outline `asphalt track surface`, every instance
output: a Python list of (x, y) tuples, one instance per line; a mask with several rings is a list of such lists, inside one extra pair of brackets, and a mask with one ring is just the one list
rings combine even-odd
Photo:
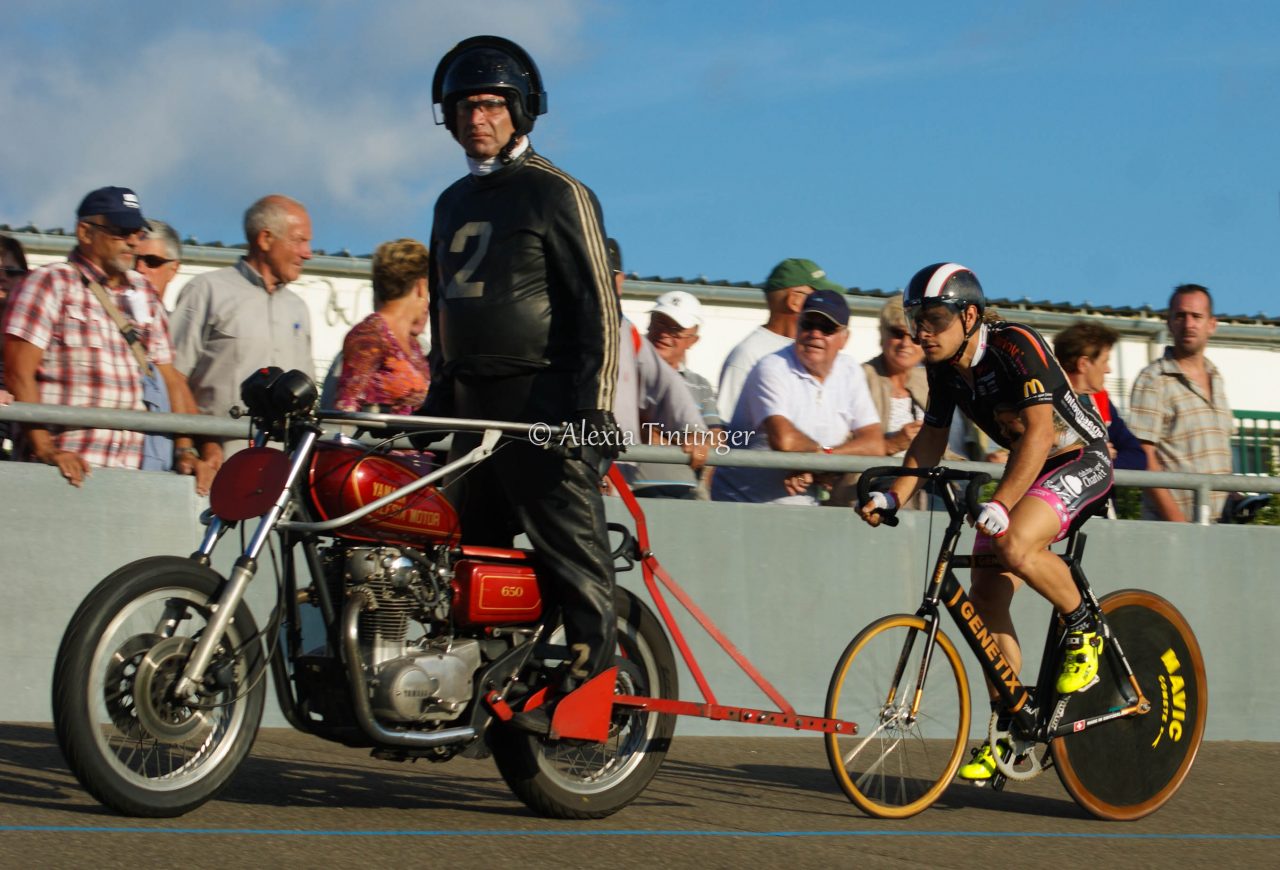
[(828, 769), (820, 737), (679, 738), (654, 782), (633, 804), (607, 820), (565, 823), (535, 817), (511, 796), (490, 760), (456, 759), (442, 765), (393, 763), (287, 730), (261, 731), (252, 754), (220, 798), (178, 820), (141, 820), (117, 816), (89, 799), (67, 771), (48, 725), (0, 724), (0, 867), (176, 868), (181, 867), (431, 867), (738, 868), (766, 863), (788, 867), (1163, 867), (1274, 867), (1280, 864), (1280, 743), (1206, 743), (1183, 788), (1161, 811), (1135, 823), (1097, 822), (1074, 804), (1051, 772), (1000, 793), (954, 784), (934, 807), (908, 821), (886, 822), (865, 817), (842, 795)]

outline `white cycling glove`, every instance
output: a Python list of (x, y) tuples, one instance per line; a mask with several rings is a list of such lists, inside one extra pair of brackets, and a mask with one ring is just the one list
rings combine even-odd
[(897, 495), (893, 491), (887, 492), (875, 491), (870, 494), (868, 501), (875, 511), (890, 512), (896, 510), (899, 506), (899, 501)]
[(993, 500), (984, 504), (976, 519), (975, 524), (978, 530), (994, 538), (1000, 537), (1007, 533), (1009, 525), (1009, 514), (1007, 508), (998, 501)]

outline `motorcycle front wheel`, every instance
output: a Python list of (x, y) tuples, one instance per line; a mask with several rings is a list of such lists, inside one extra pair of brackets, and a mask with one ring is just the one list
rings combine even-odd
[(210, 605), (224, 582), (218, 574), (187, 559), (167, 556), (144, 559), (123, 567), (102, 581), (78, 608), (65, 633), (56, 658), (52, 699), (56, 734), (62, 754), (82, 786), (101, 803), (127, 816), (172, 817), (189, 812), (214, 797), (226, 784), (252, 745), (262, 715), (266, 688), (263, 649), (254, 620), (243, 602), (237, 609), (195, 695), (179, 700), (172, 691), (210, 618)]
[[(668, 750), (675, 725), (675, 715), (652, 713), (632, 708), (614, 707), (607, 741), (600, 743), (572, 740), (551, 740), (508, 729), (493, 729), (490, 740), (496, 765), (510, 788), (529, 808), (543, 816), (561, 819), (594, 819), (609, 816), (635, 799), (658, 771)], [(663, 628), (650, 609), (628, 591), (618, 588), (615, 593), (617, 620), (617, 694), (675, 699), (678, 695), (678, 678), (673, 653)], [(554, 642), (564, 642), (561, 628), (550, 638)]]

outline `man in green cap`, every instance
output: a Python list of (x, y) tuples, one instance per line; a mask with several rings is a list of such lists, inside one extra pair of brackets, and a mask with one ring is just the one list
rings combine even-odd
[(726, 420), (732, 419), (742, 387), (749, 373), (761, 358), (794, 344), (799, 314), (807, 296), (815, 290), (829, 290), (843, 295), (846, 289), (826, 279), (826, 272), (809, 259), (791, 258), (782, 261), (773, 269), (763, 287), (769, 314), (768, 321), (753, 331), (729, 353), (721, 371), (718, 393), (718, 407), (721, 417)]

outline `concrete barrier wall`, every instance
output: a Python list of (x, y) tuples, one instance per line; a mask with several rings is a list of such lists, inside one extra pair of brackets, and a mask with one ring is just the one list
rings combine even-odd
[[(841, 651), (862, 626), (885, 613), (915, 611), (944, 518), (905, 513), (898, 529), (869, 529), (846, 510), (647, 501), (652, 546), (662, 564), (801, 714), (822, 715), (829, 676)], [(46, 721), (51, 719), (49, 693), (54, 654), (71, 614), (87, 592), (112, 569), (147, 554), (190, 554), (200, 539), (199, 513), (204, 506), (187, 479), (165, 474), (98, 470), (81, 491), (72, 489), (44, 466), (0, 463), (0, 540), (6, 598), (0, 616), (0, 721)], [(1196, 630), (1207, 660), (1210, 703), (1209, 739), (1280, 741), (1280, 667), (1272, 645), (1280, 623), (1280, 593), (1275, 582), (1280, 561), (1280, 529), (1261, 527), (1207, 527), (1096, 520), (1090, 523), (1085, 567), (1099, 594), (1128, 587), (1146, 588), (1174, 601)], [(720, 704), (770, 708), (768, 700), (685, 614), (678, 617)], [(1016, 597), (1014, 611), (1027, 656), (1023, 673), (1033, 680), (1050, 607), (1026, 589)], [(783, 735), (786, 731), (685, 718), (677, 733)], [(251, 588), (250, 603), (261, 620), (273, 604), (274, 585), (263, 578)], [(700, 701), (694, 681), (682, 667), (681, 697)], [(621, 584), (644, 593), (639, 571), (619, 575)], [(976, 699), (985, 696), (975, 676), (976, 668), (964, 652)], [(284, 725), (271, 697), (265, 725)], [(231, 535), (222, 544), (219, 563), (230, 564)], [(986, 726), (980, 703), (975, 710), (975, 734)], [(612, 502), (611, 516), (622, 519), (621, 503)]]

